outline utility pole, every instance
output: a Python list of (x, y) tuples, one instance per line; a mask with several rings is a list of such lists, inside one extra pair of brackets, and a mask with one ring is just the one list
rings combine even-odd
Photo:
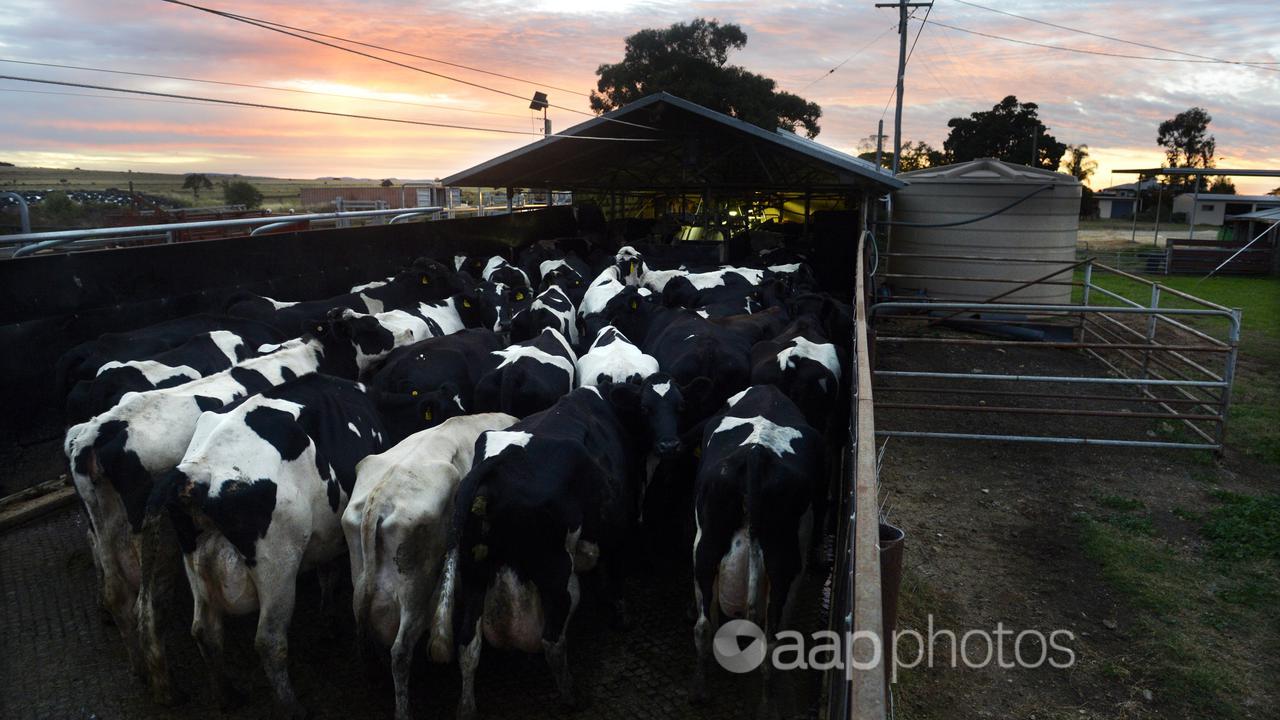
[(876, 3), (875, 8), (896, 7), (899, 11), (899, 28), (900, 42), (897, 81), (896, 86), (895, 130), (894, 139), (894, 156), (892, 168), (894, 175), (898, 174), (901, 155), (901, 134), (904, 82), (907, 47), (907, 12), (909, 8), (932, 7), (932, 2), (907, 2), (907, 0), (899, 0), (893, 3)]
[(875, 162), (877, 169), (882, 168), (882, 163), (883, 143), (886, 138), (883, 132), (883, 117), (878, 121), (878, 126), (876, 138), (876, 149)]

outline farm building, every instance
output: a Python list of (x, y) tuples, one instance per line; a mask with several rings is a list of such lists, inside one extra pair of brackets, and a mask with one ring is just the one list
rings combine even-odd
[(1195, 224), (1222, 226), (1230, 216), (1241, 215), (1261, 210), (1280, 207), (1280, 196), (1268, 195), (1239, 195), (1208, 193), (1185, 193), (1174, 197), (1172, 212), (1185, 214), (1189, 222), (1194, 215)]
[(336, 207), (382, 209), (446, 206), (449, 200), (445, 187), (438, 183), (407, 183), (388, 187), (349, 187), (335, 186), (305, 187), (301, 189), (301, 205), (305, 208), (324, 208), (331, 209)]
[(1139, 202), (1137, 196), (1138, 192), (1158, 191), (1161, 186), (1156, 180), (1152, 179), (1133, 183), (1124, 183), (1105, 188), (1095, 193), (1094, 197), (1098, 204), (1098, 218), (1103, 219), (1125, 219), (1132, 218), (1136, 206)]

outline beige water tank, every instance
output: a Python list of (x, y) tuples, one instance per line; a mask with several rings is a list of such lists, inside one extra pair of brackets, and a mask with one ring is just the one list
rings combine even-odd
[[(919, 278), (893, 277), (886, 279), (904, 294), (922, 292), (934, 300), (984, 301), (1016, 288), (1016, 283), (950, 279), (955, 278), (985, 278), (1025, 281), (1045, 276), (1061, 265), (1016, 260), (1074, 261), (1081, 193), (1080, 181), (1069, 175), (988, 158), (905, 173), (897, 176), (910, 184), (893, 195), (893, 221), (933, 225), (971, 219), (997, 210), (1042, 187), (1047, 188), (1004, 212), (978, 222), (950, 227), (892, 226), (889, 271), (892, 275), (928, 276)], [(1038, 284), (1000, 298), (997, 302), (1068, 304), (1071, 298), (1071, 286)], [(953, 259), (934, 257), (899, 257), (898, 254), (998, 258), (1005, 260)], [(1070, 281), (1073, 273), (1066, 271), (1051, 280)]]

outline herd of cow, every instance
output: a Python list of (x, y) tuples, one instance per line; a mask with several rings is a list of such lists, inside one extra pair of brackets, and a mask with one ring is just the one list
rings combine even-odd
[[(396, 275), (326, 300), (289, 302), (240, 293), (218, 314), (190, 316), (85, 343), (64, 355), (56, 370), (70, 420), (64, 447), (84, 509), (104, 606), (122, 634), (134, 671), (149, 682), (157, 702), (178, 698), (158, 628), (167, 597), (184, 570), (194, 600), (192, 632), (220, 704), (237, 700), (223, 668), (224, 617), (257, 612), (255, 645), (283, 715), (302, 715), (287, 671), (287, 637), (300, 572), (316, 568), (326, 600), (349, 557), (358, 650), (389, 650), (398, 719), (410, 718), (408, 683), (415, 647), (426, 634), (432, 661), (458, 661), (463, 679), (458, 717), (475, 715), (474, 677), (483, 644), (545, 655), (563, 700), (574, 702), (565, 635), (587, 583), (613, 621), (625, 626), (626, 557), (692, 553), (696, 664), (691, 700), (703, 699), (713, 634), (721, 616), (752, 619), (771, 637), (783, 624), (820, 530), (834, 462), (847, 430), (847, 405), (841, 390), (852, 323), (849, 307), (816, 289), (804, 260), (783, 249), (759, 254), (739, 265), (696, 270), (655, 262), (628, 246), (603, 252), (571, 239), (527, 245), (513, 258), (455, 257), (452, 265), (421, 258)], [(773, 698), (765, 662), (763, 703)]]

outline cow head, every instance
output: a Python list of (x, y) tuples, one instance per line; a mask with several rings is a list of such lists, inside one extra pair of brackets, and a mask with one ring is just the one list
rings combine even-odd
[(500, 318), (499, 309), (493, 298), (480, 287), (472, 286), (462, 290), (453, 297), (455, 309), (465, 328), (480, 328), (494, 330), (498, 327)]
[(611, 324), (616, 327), (635, 344), (642, 347), (645, 340), (654, 315), (659, 308), (656, 302), (656, 296), (646, 288), (626, 287), (606, 303), (603, 310), (584, 319), (584, 337), (593, 337), (605, 326)]
[(567, 293), (576, 292), (586, 287), (586, 282), (582, 275), (566, 264), (557, 267), (544, 275), (539, 287), (542, 292), (554, 286), (560, 288)]
[(339, 342), (347, 342), (354, 348), (356, 365), (361, 376), (366, 373), (395, 348), (413, 342), (412, 333), (406, 329), (394, 331), (383, 325), (376, 316), (363, 314), (344, 308), (335, 308), (328, 313), (325, 320), (328, 330), (328, 336)]
[(392, 282), (400, 286), (414, 288), (415, 296), (420, 302), (431, 302), (441, 300), (448, 297), (456, 291), (458, 284), (454, 278), (454, 272), (442, 263), (426, 258), (418, 258), (411, 266), (397, 274)]
[(689, 409), (686, 397), (693, 399), (701, 406), (703, 398), (710, 395), (711, 383), (707, 378), (699, 377), (683, 387), (666, 373), (656, 373), (638, 384), (632, 383), (611, 384), (607, 386), (609, 401), (617, 410), (641, 421), (651, 437), (651, 451), (661, 457), (674, 456), (681, 448), (680, 432), (683, 418)]
[(447, 419), (467, 413), (460, 396), (460, 389), (452, 383), (447, 383), (434, 390), (400, 389), (404, 391), (381, 393), (377, 398), (376, 403), (390, 437), (390, 444), (397, 443), (413, 433), (441, 424)]
[(615, 263), (618, 267), (620, 281), (629, 286), (638, 286), (642, 283), (640, 279), (642, 270), (643, 256), (633, 246), (622, 246), (615, 255)]

